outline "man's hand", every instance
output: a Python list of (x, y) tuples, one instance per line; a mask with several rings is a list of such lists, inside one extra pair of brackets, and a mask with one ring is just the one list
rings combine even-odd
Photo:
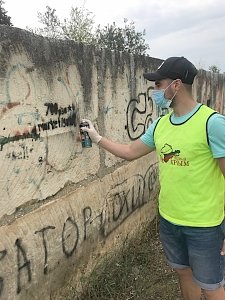
[(87, 127), (81, 127), (81, 130), (88, 132), (89, 135), (93, 143), (94, 143), (98, 144), (102, 138), (103, 137), (99, 135), (99, 134), (95, 129), (91, 121), (86, 119), (82, 119), (82, 122), (87, 122), (89, 124), (89, 128)]
[(225, 239), (223, 245), (221, 252), (219, 253), (224, 256), (225, 256)]

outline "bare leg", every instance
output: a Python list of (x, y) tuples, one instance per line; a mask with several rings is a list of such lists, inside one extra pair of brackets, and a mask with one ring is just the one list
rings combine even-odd
[(206, 299), (209, 300), (225, 300), (225, 292), (223, 287), (221, 287), (217, 289), (212, 291), (213, 290), (203, 290), (203, 293)]
[[(178, 274), (181, 291), (184, 298), (184, 300), (200, 300), (201, 296), (201, 289), (193, 280), (192, 274), (192, 270), (189, 268), (185, 268), (183, 269), (175, 269), (175, 270), (177, 273)], [(210, 298), (209, 298), (210, 300), (212, 299)], [(212, 298), (213, 300), (215, 299), (213, 298)], [(216, 297), (215, 300), (217, 300)], [(222, 300), (224, 299), (219, 299)]]

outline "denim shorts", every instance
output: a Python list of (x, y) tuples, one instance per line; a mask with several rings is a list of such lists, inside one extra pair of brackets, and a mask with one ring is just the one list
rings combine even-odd
[(208, 290), (214, 290), (224, 285), (224, 278), (225, 258), (220, 254), (225, 236), (224, 232), (224, 222), (220, 225), (212, 227), (194, 227), (175, 225), (160, 217), (160, 239), (162, 243), (167, 260), (170, 266), (175, 269), (181, 269), (189, 267), (192, 269), (194, 281), (203, 289)]

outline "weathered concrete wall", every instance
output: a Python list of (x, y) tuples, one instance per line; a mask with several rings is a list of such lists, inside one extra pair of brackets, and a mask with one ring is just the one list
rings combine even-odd
[(209, 106), (222, 114), (225, 114), (225, 78), (224, 74), (212, 73), (208, 71), (208, 72), (204, 70), (200, 70), (196, 79), (194, 83), (194, 95), (196, 99), (200, 102), (205, 104)]
[[(149, 92), (151, 88), (142, 75), (144, 71), (155, 70), (161, 60), (145, 57), (138, 57), (107, 51), (97, 51), (91, 46), (78, 45), (70, 41), (52, 41), (15, 28), (0, 26), (0, 159), (1, 163), (0, 182), (0, 225), (0, 299), (50, 299), (50, 295), (67, 281), (68, 276), (77, 276), (78, 285), (82, 272), (88, 272), (99, 258), (99, 254), (114, 250), (122, 245), (124, 239), (138, 230), (143, 223), (154, 218), (156, 210), (155, 200), (158, 192), (158, 174), (156, 157), (153, 153), (135, 162), (128, 163), (107, 153), (96, 146), (83, 150), (80, 143), (76, 139), (79, 129), (79, 120), (83, 117), (92, 119), (102, 135), (107, 136), (119, 142), (129, 142), (139, 138), (153, 120), (163, 112), (157, 110), (152, 102)], [(195, 93), (197, 97), (223, 112), (224, 106), (224, 76), (217, 77), (203, 71), (195, 82)]]

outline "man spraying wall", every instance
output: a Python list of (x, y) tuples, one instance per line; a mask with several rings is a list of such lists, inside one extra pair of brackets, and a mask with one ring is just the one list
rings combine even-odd
[(100, 135), (95, 129), (91, 121), (87, 120), (89, 127), (82, 127), (82, 131), (87, 131), (92, 141), (111, 153), (119, 157), (130, 161), (141, 157), (155, 150), (159, 158), (160, 182), (161, 188), (159, 198), (160, 230), (160, 237), (168, 263), (174, 268), (178, 275), (182, 293), (185, 300), (200, 300), (201, 290), (207, 300), (225, 300), (224, 281), (224, 257), (225, 253), (224, 234), (224, 187), (225, 165), (225, 117), (219, 114), (210, 108), (197, 102), (192, 95), (192, 86), (197, 70), (193, 64), (184, 57), (170, 57), (163, 62), (154, 73), (145, 73), (144, 78), (155, 83), (155, 87), (152, 93), (152, 98), (160, 108), (172, 108), (172, 112), (155, 120), (144, 134), (137, 140), (130, 144), (119, 144)]

